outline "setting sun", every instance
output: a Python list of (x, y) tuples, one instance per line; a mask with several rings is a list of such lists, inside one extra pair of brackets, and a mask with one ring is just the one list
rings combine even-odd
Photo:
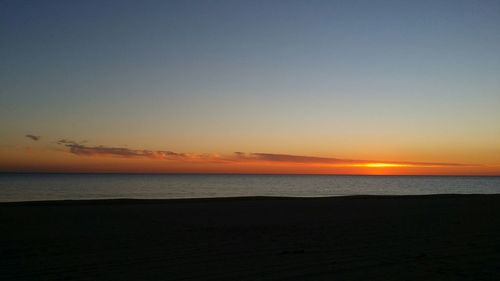
[(368, 163), (364, 164), (357, 164), (352, 166), (368, 167), (375, 168), (392, 167), (408, 167), (413, 165), (405, 164), (404, 164), (386, 163)]

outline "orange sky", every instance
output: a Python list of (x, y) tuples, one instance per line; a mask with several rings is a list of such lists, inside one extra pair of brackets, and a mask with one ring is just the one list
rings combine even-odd
[(139, 149), (133, 149), (125, 147), (97, 146), (66, 140), (60, 140), (56, 142), (45, 142), (41, 140), (28, 140), (25, 146), (16, 145), (9, 148), (3, 147), (1, 150), (0, 170), (8, 172), (78, 172), (117, 173), (241, 173), (274, 174), (278, 173), (289, 174), (353, 174), (376, 175), (500, 175), (500, 166), (477, 163), (462, 163), (443, 161), (436, 162), (422, 161), (411, 161), (400, 159), (375, 158), (365, 159), (351, 159), (271, 153), (249, 153), (237, 152), (221, 154), (195, 153), (181, 153), (170, 151)]

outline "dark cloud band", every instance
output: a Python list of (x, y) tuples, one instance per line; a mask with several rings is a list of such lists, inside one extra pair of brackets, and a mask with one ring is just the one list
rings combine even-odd
[(139, 157), (158, 159), (174, 160), (177, 159), (188, 158), (190, 155), (182, 153), (177, 153), (170, 151), (160, 151), (144, 150), (146, 149), (140, 150), (118, 147), (98, 146), (88, 146), (69, 140), (63, 139), (56, 142), (59, 144), (69, 148), (69, 152), (77, 155), (86, 156), (93, 156), (106, 155), (124, 157), (130, 158)]
[(322, 157), (290, 155), (284, 154), (260, 153), (251, 153), (235, 152), (235, 158), (243, 160), (265, 161), (274, 162), (296, 163), (311, 164), (321, 164), (344, 165), (359, 165), (361, 166), (367, 164), (381, 163), (405, 166), (437, 166), (474, 166), (470, 165), (457, 163), (447, 163), (427, 162), (393, 161), (367, 160), (363, 160), (343, 159)]
[(338, 166), (350, 166), (391, 165), (395, 166), (432, 167), (469, 166), (478, 166), (456, 163), (417, 162), (393, 161), (367, 160), (342, 159), (323, 157), (308, 156), (281, 154), (265, 153), (254, 153), (234, 152), (234, 154), (226, 157), (210, 154), (196, 154), (180, 153), (164, 150), (128, 149), (130, 148), (103, 146), (104, 145), (94, 146), (90, 146), (70, 140), (62, 139), (56, 142), (68, 148), (70, 153), (81, 156), (112, 156), (128, 158), (146, 158), (162, 160), (191, 161), (196, 160), (223, 163), (267, 162), (305, 164), (329, 165)]

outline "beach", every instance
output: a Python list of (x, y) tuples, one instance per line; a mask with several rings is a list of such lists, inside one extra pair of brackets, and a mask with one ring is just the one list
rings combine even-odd
[(0, 280), (499, 280), (500, 273), (500, 195), (429, 195), (425, 196), (356, 196), (317, 198), (285, 198), (263, 197), (165, 200), (135, 200), (131, 199), (0, 203), (0, 247), (1, 251)]

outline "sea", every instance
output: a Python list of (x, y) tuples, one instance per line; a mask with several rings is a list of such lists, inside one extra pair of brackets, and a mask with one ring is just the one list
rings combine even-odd
[(360, 195), (413, 195), (436, 194), (491, 194), (500, 193), (500, 177), (432, 176), (369, 176), (347, 175), (258, 175), (170, 174), (11, 174), (0, 174), (0, 202), (56, 200), (103, 199), (134, 198), (139, 199), (165, 199), (262, 196), (285, 197), (314, 197)]

